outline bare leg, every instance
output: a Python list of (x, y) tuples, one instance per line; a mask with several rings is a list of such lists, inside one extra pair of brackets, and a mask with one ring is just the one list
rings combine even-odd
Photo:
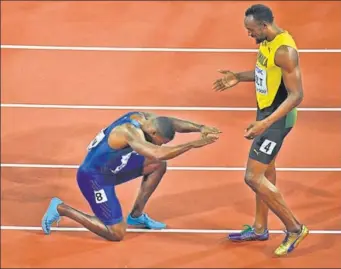
[(265, 173), (268, 167), (268, 165), (263, 164), (255, 160), (249, 159), (245, 176), (245, 181), (256, 193), (262, 200), (271, 210), (277, 217), (279, 217), (286, 227), (287, 231), (292, 232), (299, 232), (301, 228), (300, 223), (296, 219), (291, 211), (286, 204), (281, 194), (277, 188), (265, 177)]
[(126, 224), (122, 222), (111, 226), (107, 226), (100, 221), (97, 217), (88, 215), (63, 203), (57, 207), (58, 212), (61, 216), (65, 216), (75, 221), (92, 232), (110, 241), (121, 241), (125, 235), (126, 229)]
[(167, 169), (167, 165), (166, 162), (158, 162), (147, 160), (144, 167), (143, 175), (144, 175), (142, 180), (140, 189), (130, 215), (134, 218), (141, 216), (145, 207), (145, 206), (153, 192), (155, 191)]
[[(263, 202), (259, 194), (256, 193), (256, 211), (255, 218), (253, 226), (255, 230), (256, 233), (261, 234), (267, 229), (268, 225), (268, 215), (269, 209), (266, 203)], [(275, 158), (269, 165), (265, 173), (265, 177), (274, 185), (276, 185), (276, 175), (275, 162)]]

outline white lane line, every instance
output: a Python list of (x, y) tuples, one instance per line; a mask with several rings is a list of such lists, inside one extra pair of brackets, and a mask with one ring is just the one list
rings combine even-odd
[[(223, 234), (236, 232), (240, 232), (242, 230), (216, 229), (165, 229), (161, 230), (139, 229), (129, 229), (128, 227), (127, 232), (136, 233), (194, 233), (198, 234), (203, 233), (203, 234), (207, 233), (212, 234)], [(36, 226), (1, 226), (1, 230), (34, 231), (41, 231), (43, 228)], [(52, 231), (73, 232), (86, 232), (90, 230), (82, 227), (52, 227), (51, 229)], [(313, 234), (333, 234), (331, 235), (341, 234), (341, 230), (311, 230), (310, 233)], [(282, 230), (270, 230), (269, 232), (273, 234), (281, 234), (285, 232)]]
[[(55, 109), (82, 109), (105, 110), (151, 110), (186, 111), (256, 111), (256, 107), (205, 107), (171, 106), (116, 106), (94, 105), (67, 105), (45, 104), (15, 104), (5, 103), (0, 106), (4, 108), (32, 108)], [(298, 108), (298, 111), (325, 112), (341, 112), (341, 107), (308, 107), (306, 108)]]
[[(1, 163), (1, 167), (10, 168), (31, 168), (62, 169), (76, 169), (80, 166), (78, 165), (52, 164), (31, 164), (5, 163)], [(178, 167), (174, 166), (172, 167), (168, 167), (167, 170), (180, 171), (244, 171), (246, 167), (216, 167), (194, 166), (188, 166)], [(341, 172), (341, 167), (279, 167), (275, 169), (278, 171), (287, 171), (308, 172)]]
[[(257, 49), (229, 48), (178, 48), (156, 47), (110, 47), (88, 46), (58, 46), (46, 45), (48, 46), (40, 45), (22, 45), (6, 44), (1, 45), (1, 49), (12, 49), (35, 50), (45, 50), (82, 51), (105, 51), (128, 52), (186, 52), (209, 53), (254, 53), (258, 51)], [(325, 48), (323, 49), (299, 49), (299, 52), (304, 53), (340, 53), (341, 49), (331, 49)]]

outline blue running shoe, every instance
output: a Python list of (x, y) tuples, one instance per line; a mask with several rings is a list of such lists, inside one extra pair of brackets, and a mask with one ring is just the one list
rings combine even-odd
[(167, 225), (161, 222), (158, 222), (152, 219), (145, 213), (140, 216), (136, 218), (134, 218), (129, 214), (127, 218), (127, 224), (129, 225), (138, 227), (142, 228), (157, 229), (164, 229), (166, 226)]
[(51, 226), (56, 222), (57, 222), (57, 226), (60, 219), (60, 215), (57, 210), (58, 205), (62, 204), (63, 202), (58, 198), (52, 198), (50, 202), (49, 206), (46, 211), (42, 219), (42, 228), (44, 232), (46, 235), (50, 234), (51, 230)]
[(252, 241), (264, 241), (269, 239), (269, 232), (267, 228), (262, 234), (257, 234), (254, 229), (254, 228), (249, 225), (244, 225), (245, 228), (239, 233), (232, 233), (228, 235), (228, 239), (235, 242)]

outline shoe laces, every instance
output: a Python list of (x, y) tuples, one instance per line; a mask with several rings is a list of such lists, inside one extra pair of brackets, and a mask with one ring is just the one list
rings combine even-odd
[(146, 220), (148, 220), (148, 221), (156, 224), (158, 222), (155, 221), (151, 218), (145, 213), (143, 215)]
[(288, 247), (292, 242), (290, 242), (290, 240), (293, 236), (297, 236), (299, 234), (297, 233), (292, 233), (287, 231), (283, 231), (287, 234), (286, 235), (282, 243), (283, 248), (284, 247)]
[(50, 226), (51, 225), (55, 222), (57, 223), (57, 227), (59, 223), (61, 218), (57, 215), (54, 215), (53, 218), (46, 220), (46, 224), (47, 222)]
[(248, 234), (254, 231), (253, 227), (249, 225), (245, 224), (247, 225), (243, 225), (244, 228), (241, 233), (243, 235)]

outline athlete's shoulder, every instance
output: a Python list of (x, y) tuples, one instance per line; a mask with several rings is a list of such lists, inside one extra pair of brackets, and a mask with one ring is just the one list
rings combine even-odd
[(297, 49), (297, 47), (296, 42), (293, 36), (286, 30), (285, 29), (283, 33), (279, 35), (278, 43), (278, 47), (283, 46), (283, 45), (286, 46), (294, 48), (296, 51)]
[(127, 142), (132, 141), (138, 139), (144, 138), (144, 133), (141, 129), (136, 126), (132, 124), (126, 124), (125, 126), (121, 126), (123, 127), (121, 130), (122, 135), (124, 136)]
[(150, 112), (139, 112), (147, 119), (149, 119), (158, 117), (158, 115), (154, 113)]
[(284, 69), (292, 70), (293, 69), (299, 65), (299, 56), (297, 50), (291, 46), (283, 45), (281, 45), (277, 50), (275, 56), (275, 64), (280, 67)]
[(138, 139), (144, 138), (144, 134), (141, 128), (140, 129), (136, 121), (136, 125), (133, 119), (133, 121), (127, 121), (111, 130), (109, 137), (109, 142), (111, 145), (115, 144), (119, 144), (121, 147), (123, 144), (127, 147), (128, 143)]

